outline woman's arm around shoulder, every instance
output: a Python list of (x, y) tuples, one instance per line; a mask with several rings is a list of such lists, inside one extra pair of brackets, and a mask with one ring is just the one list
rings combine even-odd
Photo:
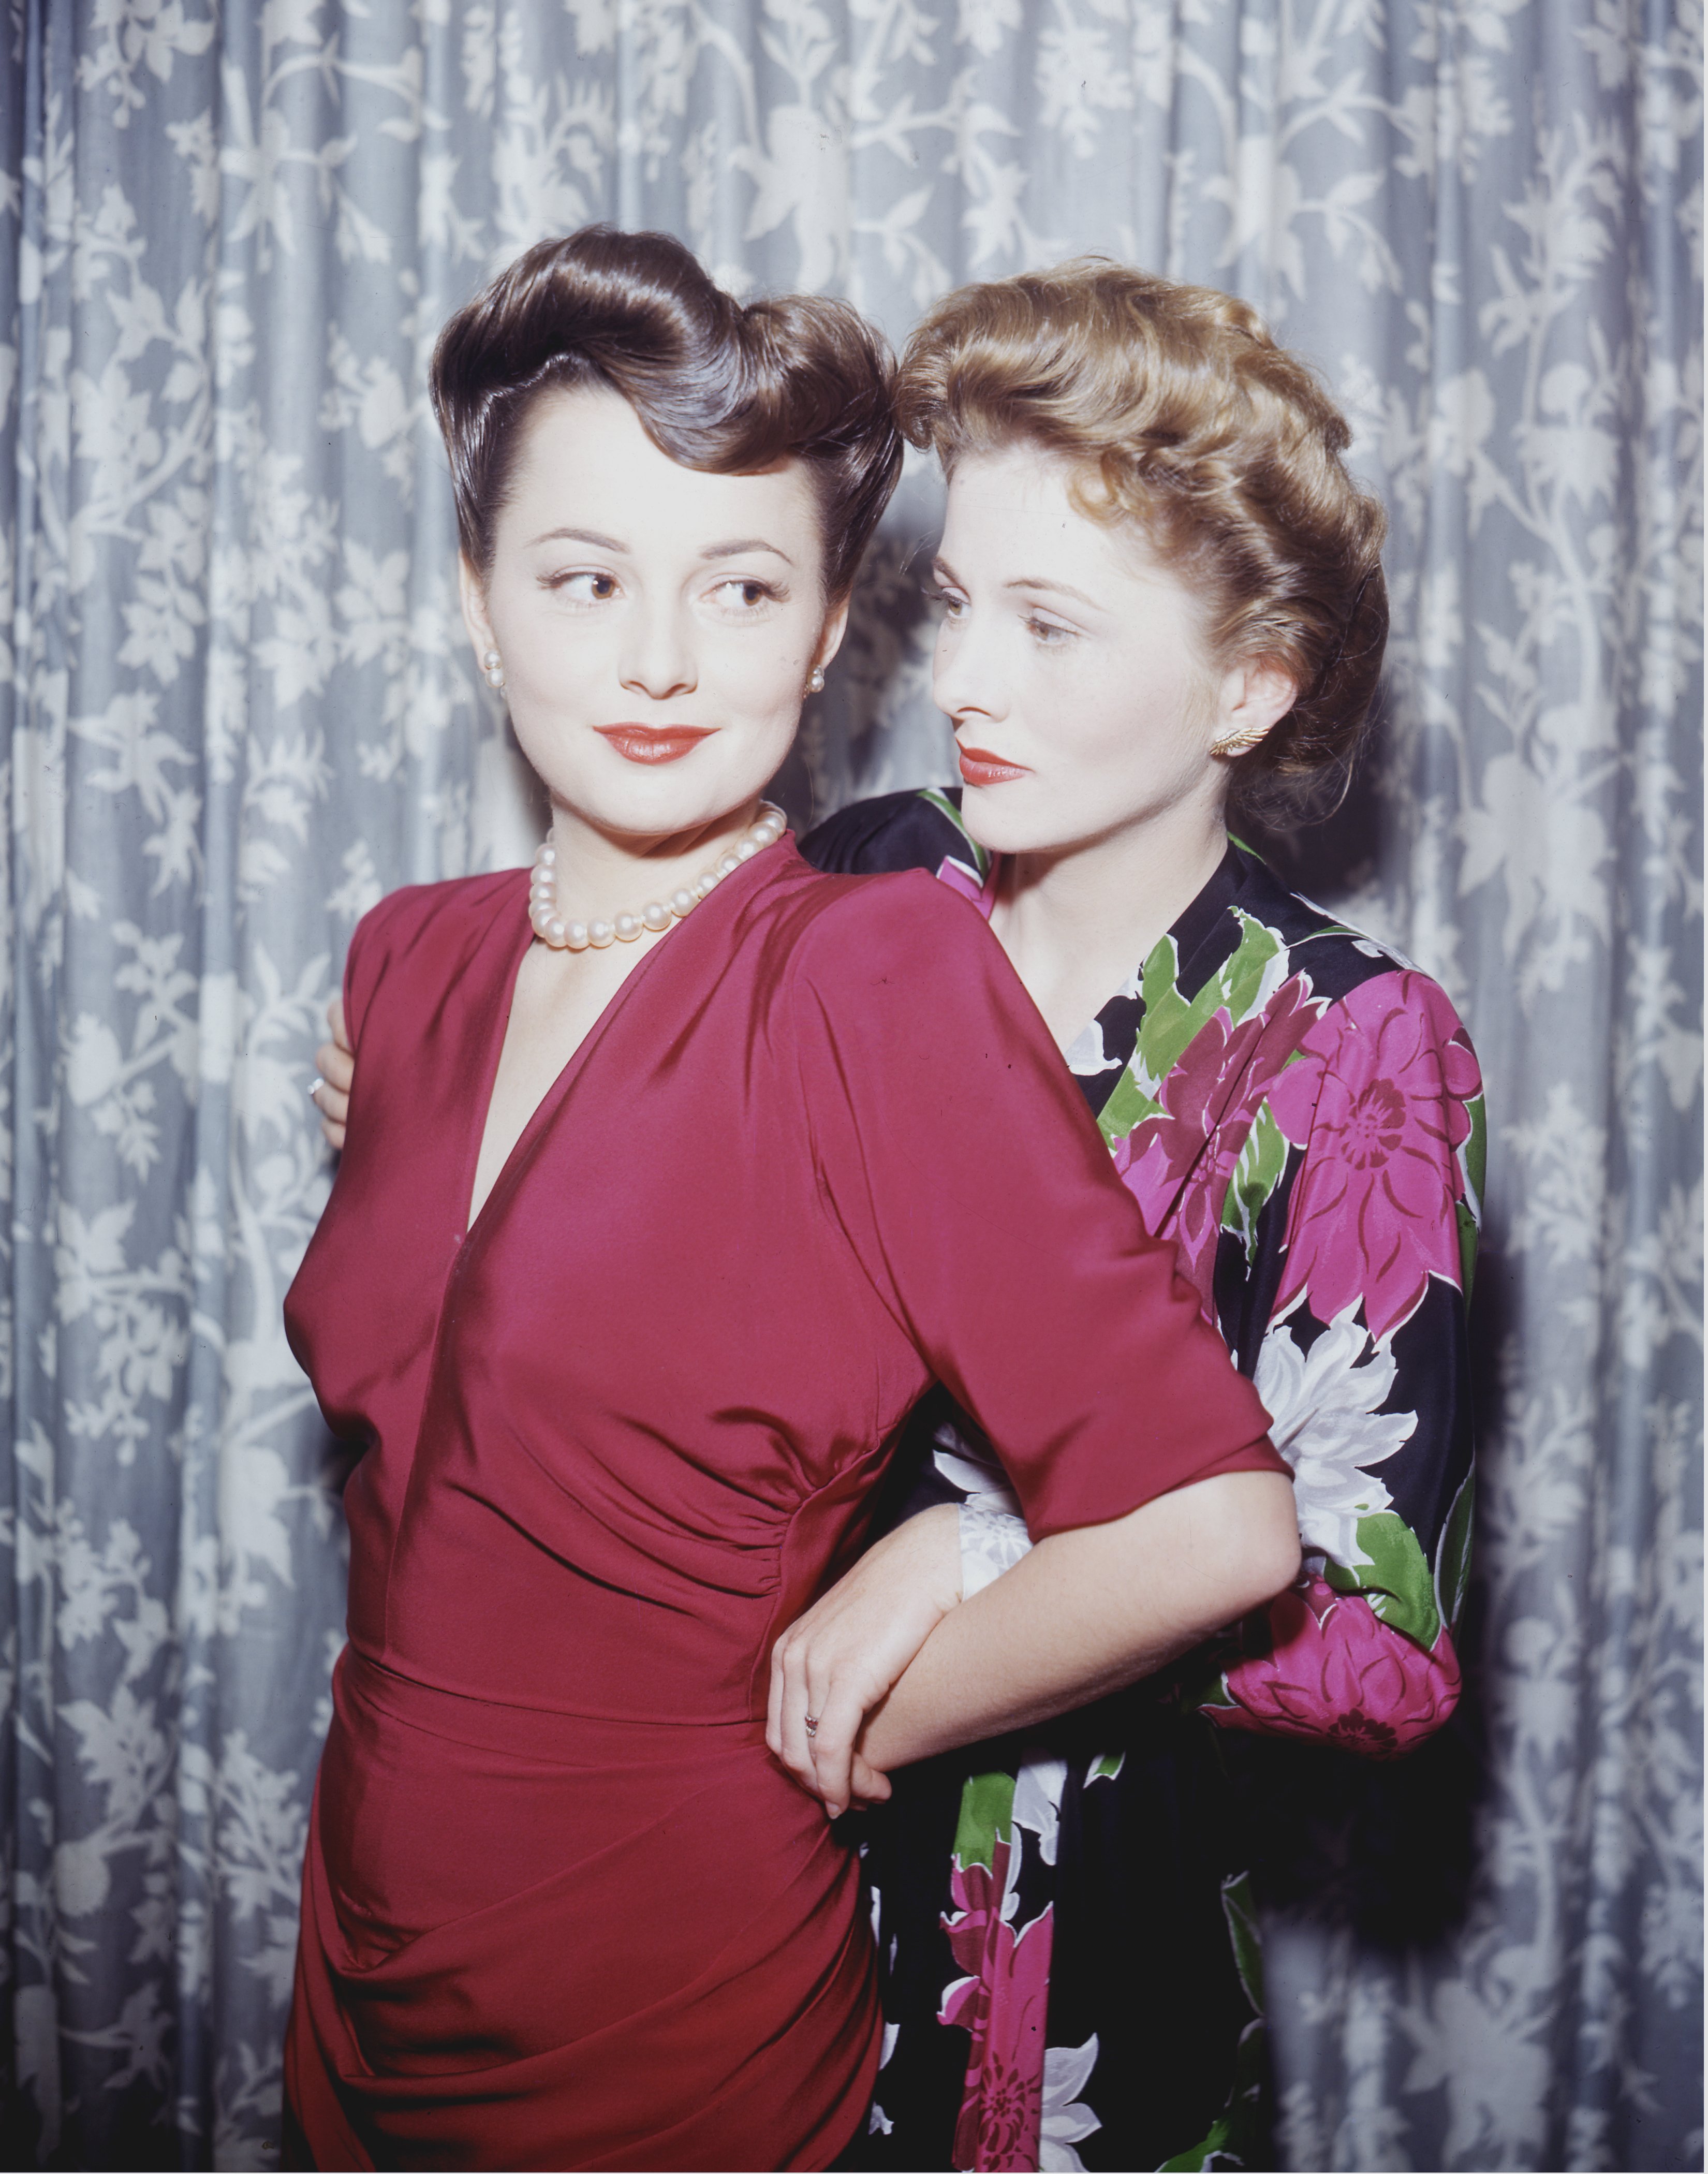
[(394, 957), (420, 941), (432, 942), (456, 922), (489, 908), (493, 893), (515, 880), (514, 872), (502, 870), (495, 874), (402, 887), (382, 896), (357, 922), (347, 953), (341, 992), (327, 1005), (328, 1038), (316, 1049), (315, 1060), (319, 1077), (311, 1092), (328, 1144), (337, 1150), (343, 1149), (355, 1065), (355, 1050), (368, 1004)]

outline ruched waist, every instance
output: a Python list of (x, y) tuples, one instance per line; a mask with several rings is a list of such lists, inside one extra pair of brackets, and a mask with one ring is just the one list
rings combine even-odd
[(289, 2063), (293, 2101), (320, 2164), (402, 2166), (709, 2167), (826, 2165), (857, 2123), (875, 2061), (876, 2013), (855, 1859), (823, 1811), (770, 1760), (758, 1723), (691, 1729), (489, 1706), (413, 1684), (347, 1651), (334, 1676), (334, 1715), (316, 1795), (305, 1884), (302, 1966)]
[(338, 1667), (350, 1691), (376, 1714), (451, 1743), (503, 1755), (516, 1753), (575, 1768), (673, 1760), (691, 1743), (703, 1759), (742, 1749), (764, 1751), (765, 1723), (747, 1715), (716, 1718), (635, 1712), (618, 1715), (577, 1710), (570, 1695), (562, 1706), (549, 1707), (473, 1695), (466, 1690), (426, 1684), (375, 1659), (353, 1642), (345, 1648)]

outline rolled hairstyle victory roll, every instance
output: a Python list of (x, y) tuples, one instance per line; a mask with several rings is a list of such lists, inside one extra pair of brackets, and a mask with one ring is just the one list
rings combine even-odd
[(844, 598), (900, 473), (902, 451), (888, 399), (892, 360), (881, 336), (850, 306), (825, 297), (786, 296), (742, 305), (716, 286), (682, 246), (666, 235), (594, 226), (533, 246), (446, 325), (433, 357), (430, 392), (449, 453), (462, 549), (478, 573), (490, 568), (495, 519), (505, 500), (523, 421), (540, 392), (590, 385), (607, 387), (626, 398), (654, 443), (684, 468), (724, 473), (754, 473), (794, 457), (806, 463), (819, 499), (827, 598)]
[(1083, 466), (1078, 502), (1092, 518), (1136, 523), (1162, 559), (1204, 599), (1207, 661), (1218, 668), (1264, 657), (1276, 661), (1300, 690), (1288, 716), (1237, 762), (1234, 807), (1311, 800), (1320, 781), (1349, 762), (1376, 691), (1389, 619), (1380, 556), (1386, 522), (1380, 500), (1359, 489), (1343, 462), (1351, 432), (1309, 365), (1275, 343), (1256, 311), (1237, 298), (1089, 257), (1046, 271), (959, 289), (928, 313), (910, 340), (897, 386), (897, 418), (909, 441), (935, 452), (949, 473), (961, 457), (1028, 440)]

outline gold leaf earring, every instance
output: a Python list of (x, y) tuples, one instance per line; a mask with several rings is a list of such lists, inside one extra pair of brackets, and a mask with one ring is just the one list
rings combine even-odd
[(1211, 743), (1209, 751), (1213, 755), (1224, 759), (1230, 759), (1247, 754), (1262, 743), (1264, 734), (1261, 732), (1242, 735), (1235, 733)]

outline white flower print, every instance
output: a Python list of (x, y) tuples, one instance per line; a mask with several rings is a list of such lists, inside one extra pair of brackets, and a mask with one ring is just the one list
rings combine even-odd
[(1014, 1823), (1035, 1831), (1039, 1836), (1039, 1853), (1045, 1864), (1056, 1863), (1060, 1806), (1068, 1772), (1066, 1760), (1036, 1752), (1028, 1753), (1017, 1775), (1013, 1810)]
[(1066, 1052), (1066, 1061), (1070, 1070), (1077, 1076), (1095, 1076), (1116, 1068), (1119, 1059), (1108, 1054), (1105, 1049), (1100, 1020), (1095, 1017), (1086, 1024)]
[(1378, 1409), (1392, 1390), (1397, 1370), (1386, 1340), (1373, 1344), (1351, 1308), (1343, 1311), (1306, 1351), (1295, 1341), (1284, 1318), (1272, 1323), (1258, 1354), (1254, 1385), (1272, 1417), (1272, 1440), (1294, 1469), (1296, 1510), (1306, 1555), (1354, 1566), (1370, 1560), (1357, 1544), (1358, 1521), (1386, 1510), (1392, 1500), (1381, 1481), (1366, 1468), (1388, 1458), (1410, 1438), (1417, 1422), (1414, 1413), (1381, 1414)]
[(1095, 2033), (1078, 2048), (1051, 2047), (1046, 2051), (1039, 2161), (1040, 2174), (1083, 2174), (1084, 2162), (1073, 2146), (1102, 2126), (1099, 2119), (1077, 2096), (1089, 2079), (1098, 2057), (1099, 2041)]

